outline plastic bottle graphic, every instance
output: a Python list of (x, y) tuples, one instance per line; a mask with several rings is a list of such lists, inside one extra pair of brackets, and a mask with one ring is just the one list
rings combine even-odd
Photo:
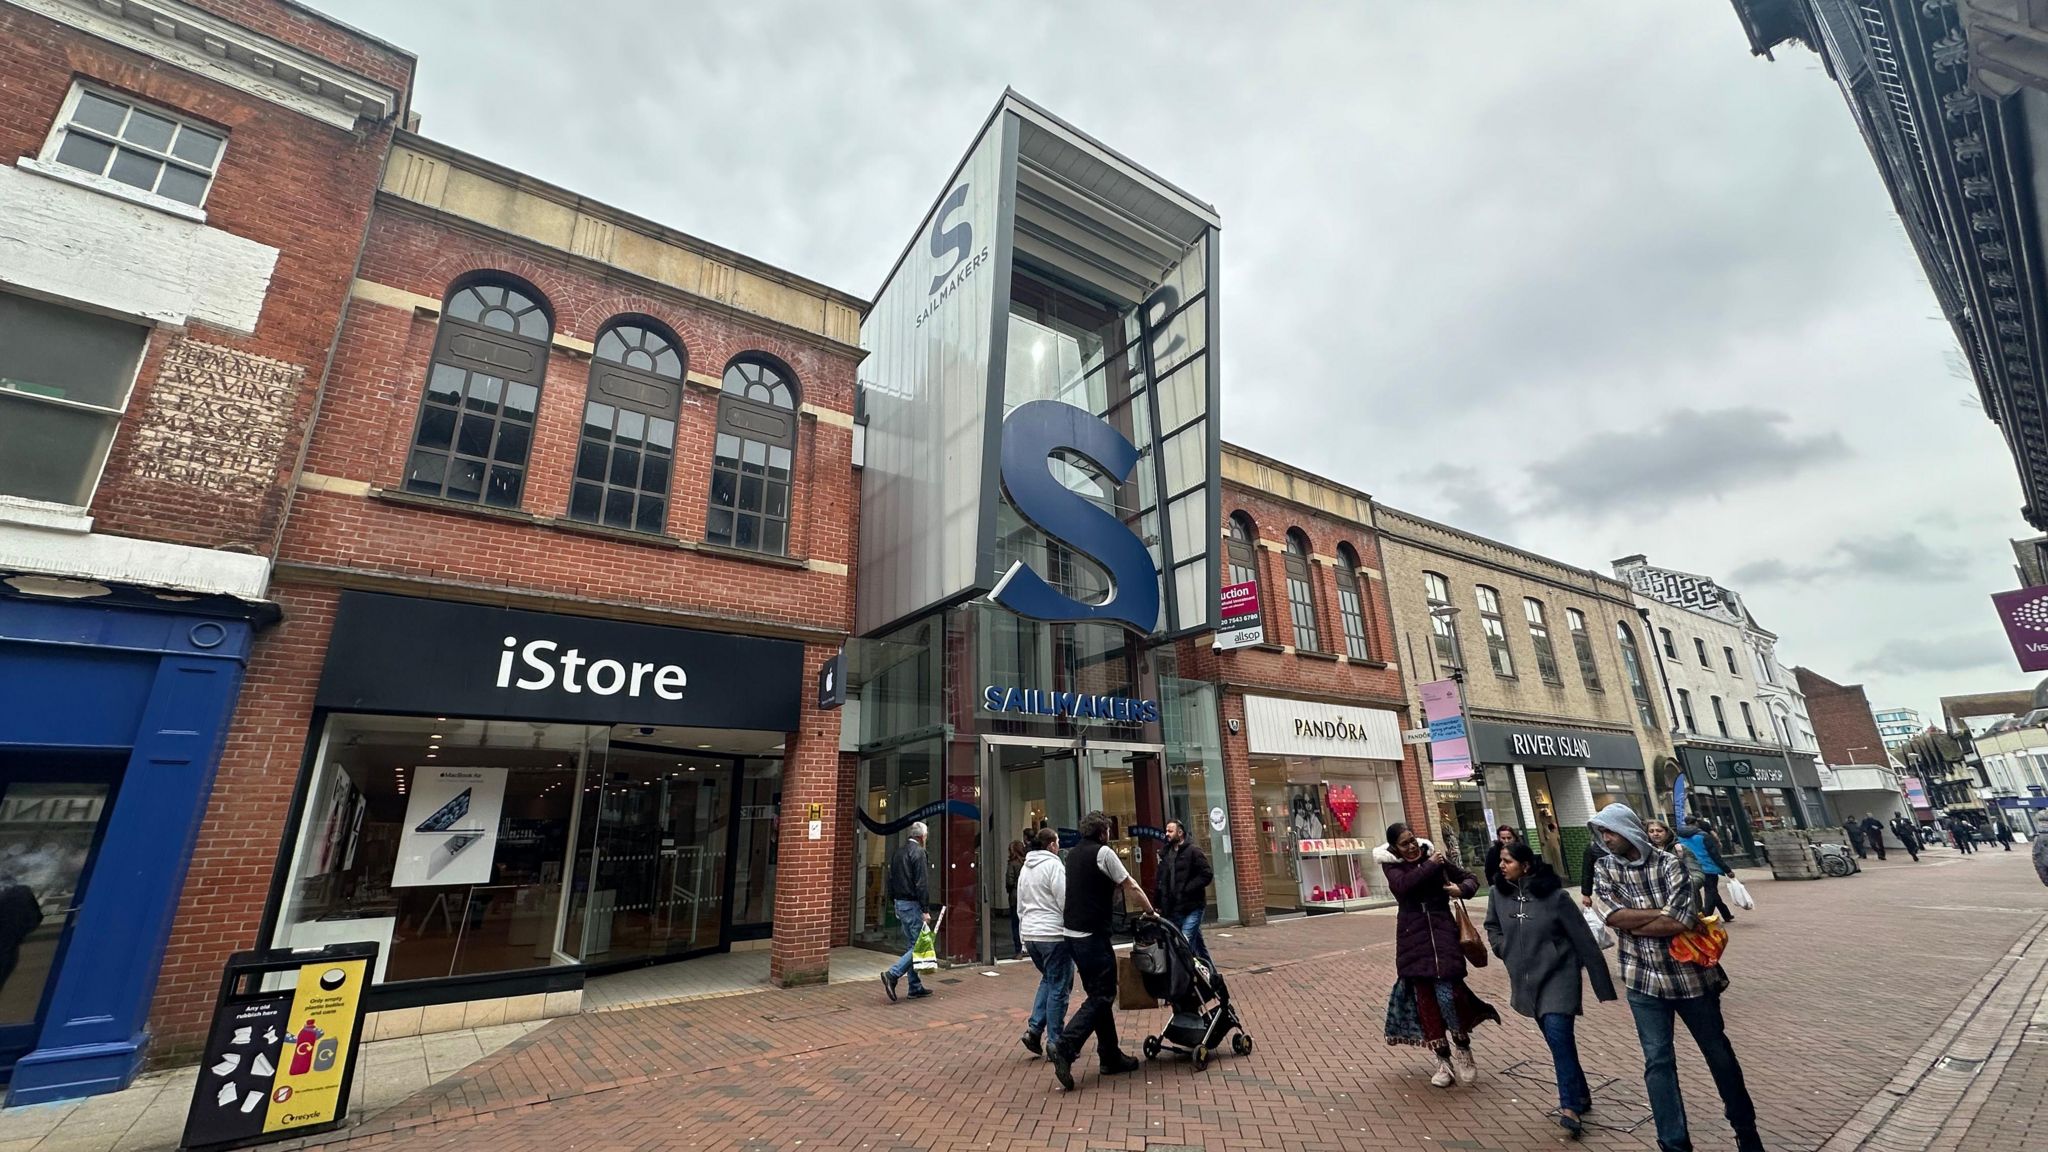
[(315, 1025), (313, 1020), (308, 1019), (303, 1027), (297, 1034), (293, 1057), (289, 1066), (288, 1075), (296, 1076), (308, 1073), (313, 1065), (318, 1039), (324, 1034)]

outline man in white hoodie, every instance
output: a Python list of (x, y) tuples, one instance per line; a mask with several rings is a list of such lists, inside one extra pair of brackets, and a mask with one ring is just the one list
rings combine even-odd
[(1020, 938), (1041, 976), (1022, 1043), (1033, 1055), (1044, 1055), (1046, 1041), (1056, 1049), (1060, 1043), (1074, 972), (1069, 943), (1063, 930), (1066, 884), (1065, 865), (1056, 850), (1059, 835), (1052, 828), (1041, 828), (1035, 833), (1034, 842), (1019, 874), (1016, 896)]

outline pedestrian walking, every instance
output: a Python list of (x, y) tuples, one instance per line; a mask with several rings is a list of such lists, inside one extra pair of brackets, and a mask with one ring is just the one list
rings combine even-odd
[(1580, 890), (1582, 905), (1588, 908), (1592, 907), (1592, 894), (1595, 868), (1598, 860), (1606, 854), (1606, 850), (1597, 837), (1592, 837), (1583, 851), (1579, 873)]
[(1637, 814), (1625, 805), (1610, 804), (1589, 823), (1611, 854), (1599, 863), (1594, 895), (1617, 939), (1621, 976), (1645, 1058), (1645, 1080), (1661, 1152), (1690, 1152), (1692, 1146), (1678, 1075), (1675, 1046), (1675, 1021), (1683, 1020), (1712, 1074), (1740, 1152), (1763, 1152), (1755, 1110), (1737, 1057), (1727, 1035), (1720, 994), (1728, 979), (1719, 967), (1706, 968), (1673, 958), (1670, 943), (1675, 936), (1699, 926), (1698, 904), (1688, 897), (1682, 862), (1652, 846)]
[(1213, 963), (1202, 936), (1201, 927), (1208, 900), (1208, 889), (1214, 878), (1212, 866), (1205, 853), (1188, 839), (1184, 823), (1176, 820), (1166, 824), (1166, 844), (1156, 875), (1153, 902), (1159, 913), (1177, 925), (1194, 953), (1206, 962)]
[(1029, 854), (1027, 843), (1034, 834), (1027, 833), (1025, 838), (1012, 842), (1009, 848), (1005, 879), (1005, 885), (1009, 903), (1012, 934), (1012, 956), (1021, 959), (1025, 957), (1021, 934), (1021, 915), (1018, 905), (1019, 880), (1022, 868)]
[(1920, 841), (1918, 829), (1902, 815), (1896, 815), (1891, 825), (1893, 833), (1900, 841), (1914, 862), (1919, 860)]
[(1733, 923), (1735, 919), (1732, 909), (1725, 902), (1720, 887), (1723, 877), (1732, 874), (1732, 869), (1720, 855), (1718, 840), (1711, 830), (1697, 825), (1685, 824), (1674, 830), (1678, 841), (1684, 844), (1699, 864), (1703, 878), (1702, 886), (1696, 893), (1701, 913), (1718, 913), (1724, 923)]
[(1427, 841), (1416, 837), (1406, 824), (1396, 822), (1387, 829), (1387, 843), (1374, 851), (1398, 904), (1396, 954), (1397, 981), (1389, 1000), (1385, 1037), (1389, 1044), (1419, 1044), (1431, 1049), (1438, 1065), (1430, 1083), (1442, 1088), (1476, 1080), (1476, 1063), (1471, 1050), (1471, 1033), (1481, 1022), (1501, 1020), (1497, 1011), (1471, 991), (1466, 982), (1467, 963), (1461, 947), (1459, 923), (1451, 908), (1452, 898), (1470, 898), (1478, 891), (1478, 878), (1451, 861)]
[(1071, 951), (1064, 929), (1066, 882), (1065, 864), (1057, 852), (1058, 833), (1048, 827), (1032, 833), (1034, 847), (1020, 868), (1015, 901), (1023, 945), (1040, 978), (1021, 1044), (1036, 1056), (1046, 1055), (1048, 1043), (1055, 1051), (1060, 1046), (1074, 972)]
[(1575, 1018), (1583, 1012), (1582, 973), (1603, 1003), (1618, 998), (1604, 956), (1580, 909), (1562, 889), (1562, 882), (1553, 868), (1519, 840), (1506, 846), (1501, 859), (1500, 877), (1493, 888), (1485, 923), (1491, 951), (1502, 960), (1510, 977), (1512, 1010), (1537, 1021), (1552, 1055), (1559, 1096), (1558, 1123), (1575, 1140), (1583, 1134), (1582, 1115), (1592, 1108), (1592, 1098), (1576, 1046)]
[(1860, 827), (1866, 841), (1881, 862), (1887, 860), (1887, 852), (1883, 837), (1884, 824), (1873, 815), (1867, 815), (1862, 821)]
[(1963, 854), (1972, 854), (1974, 850), (1973, 838), (1970, 822), (1963, 818), (1952, 817), (1950, 821), (1951, 836), (1956, 847)]
[(1513, 826), (1504, 824), (1497, 829), (1495, 841), (1489, 845), (1483, 859), (1483, 875), (1485, 884), (1490, 890), (1498, 879), (1501, 859), (1507, 846), (1521, 840), (1520, 834)]
[(1062, 1028), (1060, 1042), (1049, 1050), (1057, 1081), (1068, 1090), (1076, 1088), (1071, 1065), (1090, 1035), (1095, 1037), (1101, 1075), (1117, 1075), (1136, 1070), (1142, 1064), (1119, 1048), (1114, 1019), (1118, 970), (1110, 936), (1115, 896), (1119, 888), (1147, 914), (1157, 914), (1148, 897), (1107, 842), (1112, 820), (1106, 814), (1093, 810), (1079, 824), (1079, 843), (1064, 857), (1065, 893), (1063, 928), (1084, 993), (1084, 1001)]
[(1692, 887), (1697, 900), (1706, 887), (1707, 877), (1704, 867), (1688, 846), (1679, 840), (1674, 829), (1662, 820), (1653, 819), (1646, 822), (1645, 827), (1646, 833), (1653, 846), (1678, 858), (1683, 866), (1689, 883)]
[(887, 872), (887, 891), (898, 920), (907, 938), (906, 953), (880, 976), (888, 998), (893, 1003), (899, 1000), (898, 984), (907, 973), (909, 980), (908, 998), (917, 999), (931, 995), (931, 990), (924, 986), (914, 967), (914, 953), (919, 936), (930, 922), (929, 903), (929, 870), (925, 846), (928, 835), (927, 825), (919, 820), (910, 825), (906, 838), (891, 857)]
[(1855, 852), (1859, 859), (1868, 859), (1868, 854), (1861, 828), (1853, 819), (1845, 819), (1842, 826), (1845, 836), (1849, 845)]
[(2032, 862), (2038, 877), (2044, 885), (2048, 885), (2048, 836), (2037, 833), (2034, 837), (2031, 850)]
[(1995, 824), (1995, 837), (2006, 852), (2012, 851), (2012, 845), (2014, 841), (2014, 835), (2008, 823), (2001, 821)]

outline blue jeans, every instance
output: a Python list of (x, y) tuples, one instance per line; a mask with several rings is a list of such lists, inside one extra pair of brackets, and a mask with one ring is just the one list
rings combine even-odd
[(1061, 1041), (1074, 971), (1070, 948), (1066, 941), (1034, 941), (1025, 942), (1026, 951), (1041, 976), (1026, 1029), (1028, 1036), (1043, 1036), (1056, 1049)]
[(1213, 966), (1213, 962), (1207, 949), (1201, 933), (1204, 912), (1201, 908), (1187, 913), (1180, 918), (1179, 927), (1183, 935), (1188, 941), (1193, 953)]
[(1566, 1013), (1551, 1013), (1538, 1016), (1538, 1023), (1551, 1052), (1558, 1089), (1560, 1109), (1580, 1113), (1591, 1105), (1590, 1091), (1581, 1063), (1576, 1043), (1574, 1015)]
[(894, 910), (906, 937), (908, 947), (902, 957), (886, 971), (892, 980), (901, 978), (908, 973), (910, 989), (914, 993), (924, 987), (913, 966), (913, 954), (916, 942), (923, 930), (924, 909), (920, 903), (915, 901), (895, 900)]
[(1674, 1044), (1674, 1019), (1682, 1019), (1695, 1040), (1714, 1079), (1724, 1106), (1724, 1114), (1737, 1136), (1739, 1152), (1761, 1152), (1763, 1146), (1756, 1128), (1756, 1113), (1745, 1083), (1743, 1073), (1727, 1036), (1718, 992), (1682, 999), (1660, 999), (1630, 989), (1628, 999), (1645, 1057), (1645, 1083), (1653, 1112), (1660, 1152), (1691, 1152), (1692, 1148), (1679, 1082)]

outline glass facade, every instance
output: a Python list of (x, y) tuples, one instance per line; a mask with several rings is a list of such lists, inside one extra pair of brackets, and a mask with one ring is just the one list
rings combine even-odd
[(771, 912), (782, 763), (779, 758), (706, 755), (677, 730), (440, 717), (332, 714), (324, 724), (275, 943), (301, 947), (359, 938), (380, 941), (384, 982), (487, 974), (570, 964), (622, 966), (718, 950), (736, 939), (766, 935)]

